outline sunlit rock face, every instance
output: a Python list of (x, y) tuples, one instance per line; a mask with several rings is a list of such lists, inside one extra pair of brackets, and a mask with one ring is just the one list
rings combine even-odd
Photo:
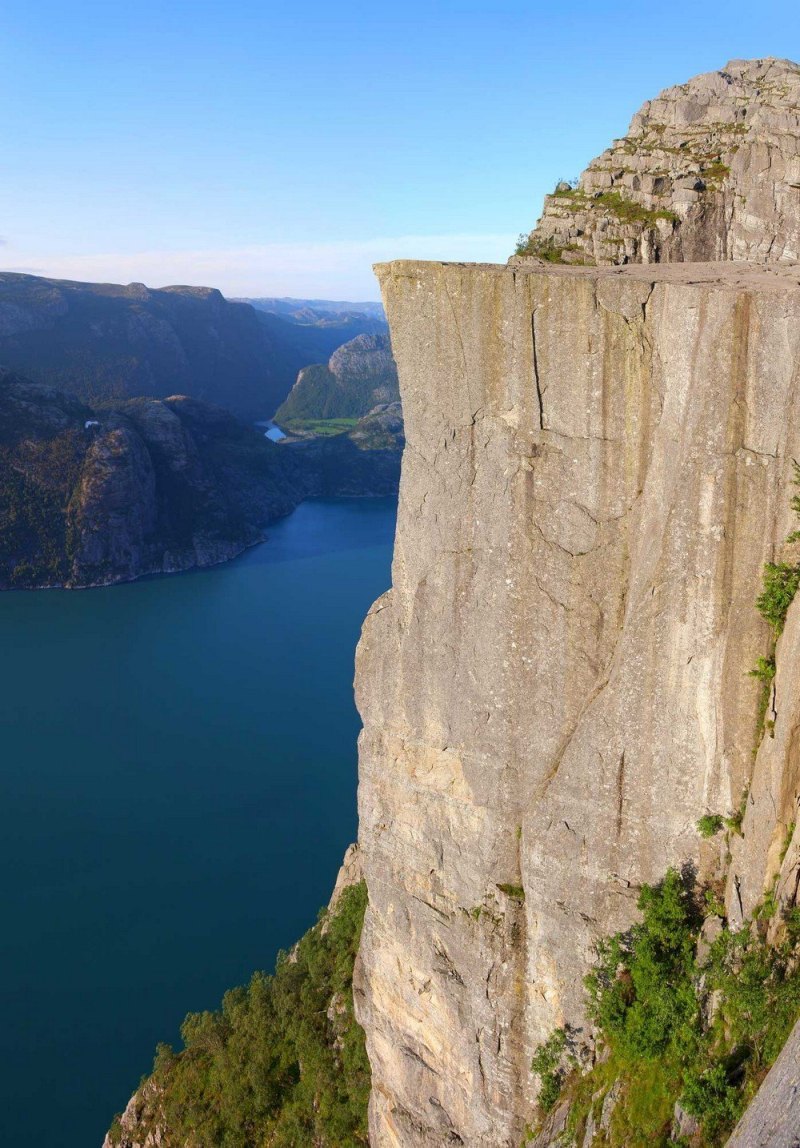
[[(596, 938), (632, 923), (640, 885), (660, 879), (669, 865), (693, 865), (703, 875), (720, 872), (720, 845), (700, 839), (696, 821), (705, 812), (733, 813), (753, 773), (759, 685), (747, 672), (769, 648), (769, 633), (754, 606), (765, 560), (779, 560), (791, 527), (792, 459), (800, 456), (800, 275), (790, 267), (763, 269), (735, 264), (552, 268), (530, 262), (518, 267), (399, 262), (378, 268), (399, 372), (407, 438), (391, 591), (372, 607), (357, 655), (357, 699), (364, 723), (360, 749), (360, 841), (369, 897), (357, 997), (373, 1069), (371, 1132), (373, 1145), (518, 1146), (535, 1098), (531, 1053), (553, 1028), (566, 1022), (586, 1031), (582, 983)], [(784, 834), (772, 794), (778, 786), (786, 809), (796, 797), (793, 739), (782, 730), (778, 703), (774, 760), (759, 762), (758, 807), (745, 816), (745, 837), (733, 864), (739, 888), (761, 889), (767, 879), (764, 849), (746, 847), (751, 820), (767, 843)]]

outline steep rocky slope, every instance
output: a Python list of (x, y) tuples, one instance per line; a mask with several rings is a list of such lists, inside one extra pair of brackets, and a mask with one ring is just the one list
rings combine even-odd
[(223, 410), (186, 397), (130, 400), (107, 409), (93, 410), (76, 399), (8, 372), (0, 372), (0, 588), (61, 585), (84, 586), (127, 580), (152, 572), (171, 572), (226, 560), (262, 537), (261, 526), (271, 518), (288, 512), (302, 497), (301, 488), (279, 448)]
[(283, 398), (290, 392), (299, 372), (309, 364), (327, 360), (337, 349), (361, 335), (386, 335), (387, 325), (384, 317), (372, 313), (352, 312), (329, 312), (322, 310), (307, 309), (288, 315), (267, 310), (253, 301), (259, 320), (282, 353), (277, 359), (273, 356), (275, 374), (280, 383), (280, 393)]
[(260, 432), (220, 408), (183, 396), (132, 399), (93, 409), (74, 397), (0, 369), (0, 589), (51, 586), (79, 587), (125, 581), (151, 573), (168, 573), (225, 561), (262, 538), (264, 525), (311, 495), (389, 495), (397, 490), (403, 429), (399, 413), (387, 408), (359, 421), (350, 432), (325, 440), (275, 446)]
[(794, 904), (800, 860), (793, 834), (798, 795), (794, 654), (800, 607), (794, 603), (779, 642), (771, 727), (753, 764), (759, 720), (759, 684), (748, 672), (771, 649), (770, 631), (755, 608), (765, 562), (790, 557), (792, 462), (800, 450), (800, 271), (718, 264), (611, 269), (469, 266), (402, 262), (378, 268), (399, 371), (407, 432), (392, 590), (375, 605), (365, 626), (357, 660), (357, 699), (364, 723), (360, 746), (360, 837), (370, 900), (362, 945), (361, 1009), (373, 1074), (371, 1132), (373, 1145), (518, 1145), (534, 1109), (538, 1083), (530, 1068), (533, 1051), (557, 1026), (569, 1023), (591, 1047), (582, 983), (597, 939), (634, 921), (639, 888), (660, 880), (670, 866), (693, 866), (701, 880), (718, 879), (727, 858), (720, 839), (703, 840), (696, 823), (703, 814), (735, 815), (752, 780), (741, 837), (732, 841), (726, 908), (731, 922), (753, 908), (780, 868), (780, 896)]
[(800, 1024), (799, 1022), (765, 1081), (756, 1098), (728, 1142), (728, 1148), (792, 1148), (800, 1138)]
[(143, 396), (162, 398), (181, 393), (223, 406), (240, 416), (254, 419), (269, 416), (289, 392), (301, 367), (330, 355), (335, 348), (362, 332), (385, 331), (385, 322), (367, 315), (310, 315), (302, 322), (256, 310), (245, 302), (230, 302), (213, 288), (175, 287), (153, 290), (141, 284), (123, 285), (79, 283), (5, 272), (0, 274), (0, 364), (36, 381), (70, 392), (89, 402)]
[(747, 259), (791, 261), (800, 258), (800, 66), (787, 60), (732, 60), (724, 69), (698, 76), (647, 101), (632, 120), (628, 132), (588, 166), (575, 187), (562, 182), (545, 201), (543, 216), (521, 249), (551, 261), (608, 264)]
[(293, 388), (274, 416), (279, 424), (291, 427), (296, 421), (362, 417), (378, 404), (399, 402), (397, 375), (388, 334), (362, 334), (338, 348), (326, 364), (312, 364), (301, 370)]

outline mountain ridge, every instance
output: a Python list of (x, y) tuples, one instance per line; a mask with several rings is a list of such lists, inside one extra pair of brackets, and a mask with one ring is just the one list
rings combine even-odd
[(386, 326), (372, 317), (352, 315), (302, 324), (228, 300), (216, 288), (176, 286), (152, 289), (142, 284), (96, 284), (50, 279), (18, 273), (0, 272), (0, 364), (38, 382), (52, 385), (90, 402), (145, 396), (164, 399), (177, 391), (227, 408), (241, 417), (252, 419), (269, 417), (291, 389), (299, 370), (357, 334)]

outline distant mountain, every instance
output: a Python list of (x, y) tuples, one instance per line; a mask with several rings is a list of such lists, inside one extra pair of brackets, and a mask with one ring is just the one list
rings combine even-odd
[[(384, 335), (389, 331), (385, 320), (362, 314), (313, 312), (302, 317), (288, 317), (257, 310), (257, 315), (273, 343), (281, 348), (282, 355), (278, 374), (281, 391), (281, 401), (289, 393), (300, 371), (309, 364), (326, 361), (332, 353), (358, 335), (379, 333)], [(275, 404), (268, 413), (272, 414), (279, 404)]]
[(378, 404), (398, 403), (400, 399), (397, 376), (388, 334), (362, 334), (336, 349), (326, 364), (313, 364), (302, 369), (292, 390), (275, 415), (277, 423), (290, 429), (301, 429), (300, 425), (309, 421), (363, 417)]
[(287, 297), (260, 297), (258, 298), (244, 298), (237, 301), (246, 302), (260, 310), (290, 317), (302, 316), (311, 312), (330, 315), (351, 314), (362, 314), (385, 321), (385, 313), (381, 302), (353, 302), (318, 299), (299, 299)]
[(268, 518), (287, 512), (300, 500), (278, 450), (255, 429), (240, 423), (229, 413), (188, 397), (126, 400), (113, 409), (96, 410), (49, 387), (4, 371), (0, 377), (0, 587), (55, 585), (85, 586), (131, 579), (143, 574), (205, 566), (231, 557), (261, 537), (260, 527)]
[(224, 561), (263, 537), (262, 527), (310, 495), (389, 494), (397, 489), (400, 454), (396, 444), (399, 419), (388, 410), (361, 421), (351, 432), (328, 439), (276, 446), (258, 430), (219, 408), (186, 396), (125, 399), (94, 408), (53, 388), (0, 369), (0, 589), (51, 586), (90, 586), (130, 580), (148, 573), (173, 572)]
[(163, 398), (178, 392), (223, 406), (245, 419), (268, 417), (285, 398), (302, 366), (328, 357), (336, 347), (360, 333), (386, 329), (381, 320), (366, 314), (309, 316), (304, 321), (258, 310), (245, 303), (227, 301), (216, 289), (180, 286), (151, 290), (141, 284), (120, 285), (77, 283), (6, 272), (0, 274), (0, 364), (35, 381), (57, 387), (88, 402), (144, 396)]

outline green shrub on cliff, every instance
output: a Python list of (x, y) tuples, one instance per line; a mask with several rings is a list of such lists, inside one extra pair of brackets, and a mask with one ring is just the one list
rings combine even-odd
[[(184, 1148), (185, 1144), (225, 1148), (291, 1148), (305, 1144), (328, 1148), (356, 1148), (367, 1143), (367, 1105), (371, 1081), (363, 1034), (353, 1014), (352, 976), (366, 905), (366, 888), (363, 882), (344, 891), (334, 912), (325, 912), (290, 953), (280, 953), (274, 975), (255, 973), (248, 986), (226, 992), (220, 1011), (189, 1014), (181, 1028), (184, 1050), (177, 1052), (167, 1045), (158, 1046), (153, 1072), (140, 1096), (155, 1097), (136, 1130), (142, 1138), (149, 1130), (161, 1129), (163, 1148)], [(113, 1145), (122, 1143), (118, 1121), (110, 1133)]]
[[(793, 565), (785, 563), (766, 563), (764, 567), (762, 592), (756, 603), (758, 610), (774, 630), (776, 637), (782, 632), (788, 610), (800, 586), (800, 565)], [(762, 658), (752, 675), (767, 680), (760, 670), (767, 671), (769, 661), (772, 661), (772, 673), (774, 677), (774, 658), (766, 660)], [(793, 475), (792, 482), (795, 487), (800, 487), (800, 465), (793, 460)], [(795, 514), (800, 518), (800, 494), (795, 494), (790, 501), (790, 505)], [(790, 544), (800, 541), (800, 530), (796, 529), (786, 537), (786, 543)]]
[(687, 1034), (696, 1023), (698, 1005), (692, 982), (695, 973), (694, 946), (699, 923), (698, 912), (686, 883), (675, 869), (670, 869), (659, 886), (643, 886), (638, 905), (643, 914), (642, 921), (626, 933), (619, 933), (597, 944), (597, 965), (585, 980), (590, 1000), (589, 1013), (611, 1045), (626, 1059), (661, 1057), (686, 1044)]
[(706, 814), (701, 817), (697, 823), (698, 830), (702, 837), (707, 839), (713, 837), (724, 828), (725, 820), (720, 814)]
[[(597, 944), (597, 965), (587, 978), (588, 1012), (606, 1053), (588, 1073), (564, 1079), (561, 1059), (553, 1066), (545, 1055), (562, 1047), (559, 1029), (541, 1049), (544, 1059), (534, 1067), (544, 1084), (540, 1104), (544, 1111), (562, 1094), (570, 1103), (569, 1127), (580, 1144), (591, 1112), (596, 1120), (604, 1101), (614, 1088), (604, 1141), (610, 1148), (668, 1148), (672, 1143), (672, 1122), (676, 1102), (700, 1124), (691, 1142), (697, 1148), (716, 1148), (723, 1143), (779, 1053), (800, 1013), (800, 913), (795, 909), (784, 918), (777, 943), (768, 944), (757, 924), (733, 932), (724, 926), (702, 962), (696, 956), (702, 918), (691, 882), (671, 869), (659, 885), (643, 887), (639, 902), (642, 922)], [(760, 921), (778, 911), (775, 897), (767, 897), (757, 915)]]
[(767, 563), (764, 568), (762, 592), (756, 603), (758, 610), (778, 635), (783, 631), (787, 613), (800, 585), (800, 568), (784, 563)]
[(545, 1042), (537, 1048), (531, 1062), (531, 1070), (540, 1077), (540, 1090), (538, 1102), (544, 1112), (550, 1111), (559, 1097), (566, 1074), (566, 1069), (563, 1062), (567, 1046), (567, 1033), (563, 1027), (555, 1030)]

